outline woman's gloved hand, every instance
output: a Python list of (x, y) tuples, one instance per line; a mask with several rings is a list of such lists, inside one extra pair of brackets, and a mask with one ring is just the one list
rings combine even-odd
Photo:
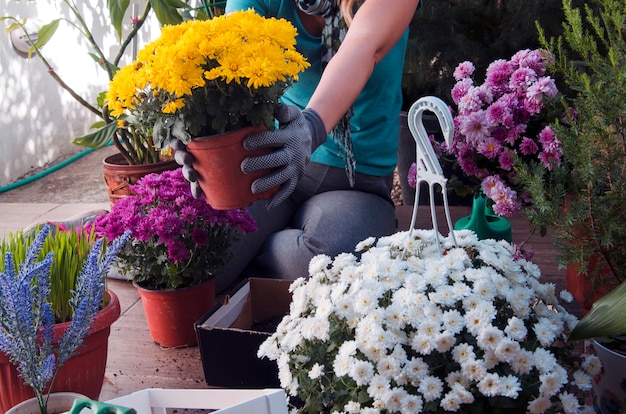
[(190, 184), (192, 195), (196, 198), (200, 198), (203, 194), (198, 182), (198, 172), (194, 169), (192, 164), (194, 159), (192, 155), (188, 152), (185, 144), (178, 139), (172, 138), (169, 145), (174, 149), (175, 153), (174, 156), (175, 160), (182, 168), (183, 175)]
[(271, 169), (276, 170), (254, 181), (250, 190), (255, 194), (259, 194), (279, 185), (281, 186), (279, 190), (267, 204), (267, 208), (271, 209), (285, 201), (292, 193), (301, 177), (313, 151), (327, 139), (327, 132), (321, 117), (313, 110), (308, 108), (301, 112), (296, 106), (286, 105), (279, 105), (274, 113), (279, 123), (279, 129), (272, 131), (265, 131), (249, 135), (244, 140), (244, 149), (251, 150), (265, 148), (276, 148), (276, 150), (268, 154), (244, 159), (240, 167), (244, 173), (251, 173), (258, 170)]

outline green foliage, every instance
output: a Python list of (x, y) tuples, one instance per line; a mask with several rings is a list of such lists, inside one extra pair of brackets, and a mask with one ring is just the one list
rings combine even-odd
[(596, 0), (579, 8), (573, 6), (572, 0), (563, 0), (564, 13), (563, 34), (555, 38), (547, 36), (539, 24), (541, 45), (555, 54), (555, 61), (551, 70), (563, 80), (568, 90), (562, 101), (565, 114), (562, 119), (555, 120), (553, 128), (558, 138), (562, 142), (564, 163), (552, 172), (538, 167), (518, 171), (519, 176), (527, 185), (533, 200), (533, 207), (527, 211), (530, 221), (544, 229), (551, 228), (557, 245), (561, 248), (560, 264), (574, 264), (588, 276), (593, 286), (613, 288), (626, 279), (626, 212), (625, 206), (626, 182), (626, 65), (626, 4), (621, 0)]
[[(96, 239), (95, 233), (88, 235), (83, 228), (64, 230), (57, 227), (50, 232), (45, 241), (38, 260), (42, 260), (51, 251), (54, 255), (50, 273), (50, 279), (51, 289), (49, 299), (57, 323), (70, 321), (72, 317), (72, 307), (70, 303), (71, 292), (76, 286), (80, 272)], [(16, 264), (22, 263), (26, 256), (27, 249), (33, 242), (37, 234), (41, 230), (41, 226), (37, 226), (33, 231), (11, 233), (0, 242), (0, 256), (4, 258), (6, 252), (12, 252)], [(5, 262), (0, 262), (0, 271), (4, 271)]]

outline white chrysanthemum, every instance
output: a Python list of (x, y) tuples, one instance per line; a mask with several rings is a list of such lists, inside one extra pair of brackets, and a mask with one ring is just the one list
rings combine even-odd
[(500, 376), (495, 373), (487, 373), (477, 384), (479, 391), (484, 395), (488, 397), (494, 397), (500, 394), (501, 385)]
[(324, 375), (324, 366), (319, 364), (320, 363), (315, 363), (311, 368), (308, 373), (309, 378), (314, 380)]
[(371, 379), (374, 374), (374, 367), (370, 362), (362, 360), (352, 360), (354, 361), (349, 371), (349, 376), (354, 379), (358, 386), (366, 385)]
[(560, 366), (555, 367), (553, 372), (545, 374), (541, 374), (539, 377), (540, 381), (540, 388), (539, 386), (540, 395), (545, 396), (551, 396), (555, 395), (568, 380), (567, 372)]
[(423, 274), (423, 276), (427, 283), (434, 287), (447, 283), (447, 277), (449, 270), (447, 266), (443, 263), (439, 261), (432, 261), (427, 268)]
[(403, 329), (406, 325), (409, 319), (405, 312), (406, 312), (406, 307), (398, 304), (394, 302), (384, 310), (384, 318), (385, 322), (390, 328), (395, 329)]
[(391, 379), (399, 375), (401, 369), (400, 365), (397, 360), (388, 356), (384, 356), (376, 362), (376, 369), (379, 375), (386, 377)]
[(311, 276), (324, 272), (327, 268), (332, 262), (332, 258), (329, 256), (320, 254), (313, 257), (309, 263), (309, 267), (308, 269)]
[(346, 413), (353, 414), (357, 414), (361, 412), (361, 404), (357, 402), (354, 401), (350, 401), (344, 405), (344, 409)]
[(443, 313), (442, 318), (444, 328), (451, 333), (456, 334), (460, 332), (465, 326), (465, 321), (462, 315), (458, 310), (452, 309), (453, 310), (448, 310)]
[(575, 315), (571, 314), (567, 314), (564, 318), (564, 322), (567, 327), (570, 331), (574, 329), (574, 327), (578, 324), (579, 320), (578, 319)]
[(292, 383), (293, 377), (289, 368), (289, 356), (286, 354), (281, 354), (277, 361), (278, 370), (280, 375), (278, 375), (281, 387), (286, 388)]
[(324, 318), (315, 317), (313, 318), (303, 318), (301, 325), (301, 333), (303, 338), (309, 340), (317, 340), (324, 341), (329, 338), (330, 323), (328, 319)]
[(554, 367), (558, 365), (557, 361), (554, 355), (549, 351), (543, 348), (539, 347), (534, 350), (534, 364), (541, 374), (551, 372)]
[(550, 399), (546, 397), (540, 397), (536, 399), (529, 402), (527, 409), (531, 414), (540, 414), (545, 412), (551, 405)]
[(383, 400), (385, 405), (385, 409), (391, 412), (399, 412), (402, 406), (405, 399), (408, 395), (406, 391), (403, 388), (395, 387), (388, 391), (387, 391), (383, 397)]
[(335, 257), (332, 262), (332, 268), (331, 266), (332, 273), (336, 274), (341, 272), (341, 270), (349, 266), (352, 267), (356, 264), (358, 259), (354, 254), (350, 253), (341, 253)]
[(555, 324), (552, 320), (545, 318), (540, 318), (537, 322), (533, 327), (535, 334), (540, 343), (544, 346), (549, 346), (553, 343), (556, 338), (556, 335), (561, 331), (561, 327)]
[(464, 316), (465, 325), (467, 329), (471, 334), (475, 336), (479, 335), (482, 330), (489, 326), (490, 320), (486, 318), (484, 313), (477, 308), (467, 311)]
[(405, 364), (404, 370), (407, 374), (410, 381), (415, 382), (419, 381), (426, 376), (429, 372), (429, 366), (422, 358), (416, 357), (417, 358), (412, 358)]
[(423, 400), (419, 396), (407, 394), (402, 401), (400, 412), (408, 414), (418, 413), (422, 411), (423, 407)]
[(426, 335), (414, 334), (411, 339), (410, 344), (412, 349), (416, 351), (419, 354), (424, 355), (428, 355), (434, 350), (436, 345), (435, 338)]
[(519, 394), (522, 390), (520, 380), (516, 377), (512, 375), (508, 375), (500, 378), (501, 382), (501, 395), (508, 398), (517, 399)]
[(573, 296), (569, 291), (565, 290), (561, 290), (559, 294), (560, 298), (567, 303), (571, 303), (573, 300)]
[(282, 349), (283, 352), (290, 351), (294, 350), (303, 343), (304, 339), (301, 333), (297, 330), (292, 330), (287, 332), (280, 338), (279, 345)]
[(266, 357), (273, 361), (278, 359), (281, 354), (276, 341), (264, 341), (259, 347), (256, 355), (260, 358)]
[(418, 388), (424, 399), (427, 402), (433, 401), (441, 397), (443, 390), (443, 381), (436, 377), (432, 376), (425, 376), (420, 382)]
[(499, 343), (503, 340), (504, 336), (503, 332), (494, 326), (490, 325), (485, 327), (479, 334), (477, 338), (477, 342), (480, 347), (485, 350), (495, 350)]
[(461, 363), (461, 372), (472, 381), (478, 381), (484, 377), (487, 371), (485, 366), (483, 362), (479, 360), (469, 360)]
[(449, 331), (444, 330), (436, 336), (435, 340), (437, 352), (443, 354), (447, 352), (454, 346), (456, 342), (456, 336)]
[(440, 402), (440, 406), (443, 410), (448, 411), (458, 411), (461, 407), (461, 402), (457, 394), (453, 391), (446, 393), (443, 397)]
[(508, 319), (507, 325), (503, 331), (511, 338), (519, 342), (523, 341), (527, 335), (527, 329), (525, 325), (523, 320), (514, 316)]
[(485, 278), (476, 280), (473, 286), (473, 292), (483, 301), (487, 301), (491, 302), (495, 297), (497, 291), (495, 287), (489, 279), (483, 279)]
[(466, 343), (461, 343), (454, 347), (452, 354), (453, 359), (458, 363), (462, 364), (470, 360), (474, 360), (476, 356), (474, 352), (473, 346)]
[(377, 374), (373, 376), (369, 386), (367, 390), (368, 395), (375, 399), (381, 400), (387, 391), (391, 390), (390, 383), (388, 379), (380, 375)]
[(369, 237), (364, 240), (358, 243), (355, 248), (355, 252), (359, 252), (367, 250), (374, 245), (376, 241), (376, 237)]
[(576, 396), (572, 394), (567, 392), (562, 392), (559, 396), (563, 410), (565, 414), (578, 414), (580, 411), (580, 406)]
[(533, 360), (534, 362), (534, 357), (533, 353), (525, 350), (520, 350), (511, 362), (511, 366), (516, 374), (529, 374), (534, 365)]
[(353, 358), (348, 355), (344, 354), (337, 354), (333, 362), (333, 370), (335, 374), (339, 377), (346, 375), (348, 375), (352, 366)]
[(582, 364), (583, 369), (591, 376), (596, 376), (601, 372), (602, 366), (600, 359), (595, 355), (587, 355), (584, 360)]
[(587, 391), (587, 390), (591, 390), (592, 386), (592, 379), (589, 375), (584, 372), (580, 370), (578, 370), (573, 373), (574, 383), (581, 389)]
[(509, 363), (514, 360), (520, 351), (521, 348), (519, 343), (508, 338), (503, 338), (495, 349), (495, 353), (497, 357), (501, 360)]
[(482, 359), (485, 365), (485, 367), (489, 370), (491, 370), (497, 366), (501, 362), (495, 353), (495, 350), (485, 350)]
[(454, 388), (455, 385), (459, 385), (464, 388), (466, 388), (469, 384), (469, 382), (467, 378), (459, 371), (453, 371), (448, 374), (445, 379), (446, 384), (451, 388)]

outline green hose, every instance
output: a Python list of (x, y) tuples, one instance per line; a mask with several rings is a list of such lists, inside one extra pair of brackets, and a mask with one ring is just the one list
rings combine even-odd
[(51, 173), (56, 171), (68, 165), (95, 150), (91, 148), (89, 148), (69, 158), (34, 175), (21, 180), (15, 182), (5, 186), (0, 187), (0, 193), (3, 193), (19, 187), (37, 180), (46, 176)]

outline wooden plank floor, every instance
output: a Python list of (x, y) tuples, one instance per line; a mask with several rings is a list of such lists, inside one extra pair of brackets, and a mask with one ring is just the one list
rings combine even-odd
[[(111, 279), (108, 286), (119, 296), (122, 307), (122, 315), (112, 328), (109, 345), (109, 353), (105, 382), (100, 397), (101, 401), (111, 399), (139, 390), (152, 387), (161, 388), (209, 388), (205, 381), (198, 347), (179, 349), (163, 349), (151, 341), (139, 295), (129, 282)], [(540, 266), (543, 276), (543, 281), (553, 283), (557, 286), (557, 292), (564, 288), (564, 271), (557, 268), (556, 261), (557, 252), (550, 238), (535, 235), (529, 240), (535, 252), (533, 262)], [(529, 226), (524, 217), (519, 216), (511, 219), (514, 242), (520, 243), (528, 236)], [(416, 228), (432, 229), (430, 213), (428, 206), (419, 206)], [(398, 210), (399, 230), (405, 230), (409, 228), (412, 210), (411, 206), (399, 206)], [(452, 222), (470, 213), (469, 207), (451, 207)], [(439, 229), (442, 234), (447, 234), (448, 230), (442, 208), (438, 207), (438, 217)], [(570, 309), (572, 313), (578, 309)]]

